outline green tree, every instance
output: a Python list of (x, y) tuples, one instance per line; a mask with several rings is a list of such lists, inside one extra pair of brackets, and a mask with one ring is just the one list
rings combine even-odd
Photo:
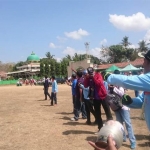
[(45, 75), (49, 76), (50, 74), (50, 64), (48, 63), (46, 63), (44, 69), (45, 67)]
[(56, 76), (59, 76), (60, 78), (61, 74), (61, 63), (57, 62), (56, 61), (55, 66), (56, 70), (55, 68)]
[(127, 40), (130, 39), (126, 36), (124, 37), (123, 38), (121, 44), (122, 45), (123, 45), (125, 49), (130, 45), (132, 44)]
[(40, 64), (40, 75), (41, 77), (45, 75), (44, 63), (42, 61)]
[(149, 50), (148, 46), (150, 43), (145, 43), (147, 42), (143, 40), (138, 43), (139, 44), (139, 48), (138, 48), (140, 52), (147, 52)]
[(45, 54), (48, 59), (54, 59), (54, 56), (56, 55), (51, 55), (51, 53), (50, 52), (46, 52), (46, 54)]
[(55, 63), (56, 61), (55, 60), (51, 60), (50, 65), (50, 74), (51, 76), (55, 76), (56, 72), (55, 74)]

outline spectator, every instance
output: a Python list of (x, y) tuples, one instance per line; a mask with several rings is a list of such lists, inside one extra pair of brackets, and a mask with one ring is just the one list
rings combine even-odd
[[(93, 71), (95, 70), (91, 67), (87, 68), (87, 69), (89, 76), (90, 93), (90, 98), (93, 99), (94, 106), (95, 112), (96, 121), (98, 125), (98, 130), (99, 130), (103, 127), (103, 123), (101, 115), (101, 103), (107, 112), (108, 108), (108, 104), (107, 106), (106, 103), (105, 99), (107, 94), (104, 84), (103, 79), (100, 73), (96, 72)], [(110, 120), (112, 119), (112, 115), (110, 114), (108, 115), (111, 117), (107, 119)]]
[(142, 104), (143, 105), (143, 109), (146, 122), (147, 126), (150, 132), (150, 87), (149, 89), (150, 83), (150, 49), (148, 52), (144, 54), (140, 53), (139, 54), (140, 57), (144, 57), (144, 61), (143, 66), (144, 70), (144, 74), (131, 76), (117, 75), (113, 74), (111, 75), (109, 74), (105, 75), (105, 78), (109, 84), (112, 84), (118, 86), (123, 86), (121, 87), (134, 90), (145, 91), (138, 96), (139, 97), (133, 98), (133, 102), (129, 105), (128, 106), (128, 107), (135, 108), (142, 108)]
[(51, 104), (53, 107), (53, 100), (55, 103), (56, 106), (57, 104), (57, 94), (58, 90), (57, 83), (55, 79), (55, 76), (52, 76), (51, 80), (52, 78), (52, 86), (51, 99)]
[(79, 84), (80, 88), (84, 89), (83, 90), (83, 92), (85, 107), (87, 115), (87, 119), (86, 124), (90, 125), (91, 123), (90, 111), (92, 113), (96, 121), (95, 114), (95, 110), (93, 108), (93, 103), (91, 99), (90, 101), (89, 94), (88, 77), (89, 78), (87, 70), (84, 70), (83, 74), (84, 80), (84, 86), (83, 84)]
[(76, 92), (76, 98), (75, 102), (74, 117), (70, 119), (72, 120), (70, 121), (78, 121), (80, 112), (82, 112), (82, 118), (84, 119), (88, 118), (87, 117), (85, 109), (85, 103), (83, 101), (82, 93), (83, 95), (82, 90), (79, 85), (79, 84), (83, 84), (84, 79), (82, 77), (82, 71), (77, 71), (76, 73), (77, 77)]
[(45, 100), (47, 100), (47, 94), (51, 100), (51, 97), (48, 91), (49, 89), (49, 82), (47, 76), (45, 76), (44, 83), (44, 90)]
[[(116, 120), (120, 122), (123, 126), (123, 122), (125, 122), (126, 129), (128, 133), (129, 140), (131, 145), (131, 149), (135, 149), (136, 145), (136, 141), (133, 130), (130, 118), (130, 114), (129, 109), (128, 107), (123, 105), (123, 107), (121, 109), (114, 111), (116, 116)], [(113, 90), (112, 94), (114, 93), (120, 96), (121, 98), (124, 94), (124, 89), (120, 86), (121, 87), (117, 86), (112, 86), (112, 90)], [(126, 135), (125, 130), (123, 136), (123, 141), (126, 142)], [(114, 73), (115, 74), (120, 74), (120, 71), (119, 70), (115, 70)]]
[(72, 90), (72, 97), (73, 107), (73, 111), (74, 113), (75, 105), (76, 91), (76, 85), (77, 83), (76, 74), (72, 74), (71, 78), (70, 79), (71, 81), (66, 80), (67, 85), (71, 86)]

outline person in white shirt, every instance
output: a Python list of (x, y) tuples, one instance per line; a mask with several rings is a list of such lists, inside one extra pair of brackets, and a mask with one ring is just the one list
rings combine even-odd
[[(129, 110), (130, 111), (128, 107), (123, 105), (124, 106), (120, 109), (116, 111), (114, 111), (116, 116), (116, 120), (120, 122), (122, 125), (124, 121), (126, 128), (126, 129), (128, 133), (129, 140), (131, 145), (131, 149), (135, 149), (136, 145), (136, 138), (135, 138), (131, 122), (130, 118), (130, 114)], [(112, 89), (113, 87), (113, 92), (117, 94), (121, 97), (123, 96), (125, 92), (124, 93), (124, 88), (122, 87), (113, 86)], [(126, 141), (126, 135), (124, 131), (123, 140), (125, 143)], [(115, 74), (120, 74), (120, 71), (119, 70), (115, 70), (114, 73)]]

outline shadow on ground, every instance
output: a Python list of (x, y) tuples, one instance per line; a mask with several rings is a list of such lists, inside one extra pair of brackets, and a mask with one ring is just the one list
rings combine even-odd
[(35, 100), (38, 101), (47, 101), (43, 99), (39, 99), (41, 100)]
[(66, 115), (73, 114), (73, 112), (59, 112), (55, 114), (59, 114)]
[(43, 106), (50, 106), (48, 107), (52, 106), (55, 107), (52, 105), (40, 105)]
[(64, 131), (63, 134), (63, 135), (76, 134), (93, 134), (95, 133), (90, 131), (76, 130), (66, 130), (68, 131)]
[(89, 136), (84, 140), (95, 142), (97, 139), (97, 135), (93, 136)]
[(70, 117), (68, 117), (64, 116), (64, 117), (58, 119), (69, 120), (70, 120)]
[(140, 140), (146, 140), (150, 141), (150, 136), (148, 135), (143, 135), (135, 134), (136, 140), (142, 141)]

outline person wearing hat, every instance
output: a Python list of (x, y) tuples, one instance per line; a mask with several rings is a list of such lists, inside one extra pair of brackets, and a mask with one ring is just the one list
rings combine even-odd
[(84, 80), (83, 84), (80, 83), (79, 85), (80, 87), (83, 91), (83, 96), (85, 105), (85, 109), (87, 114), (87, 119), (86, 124), (90, 125), (91, 124), (91, 120), (90, 113), (92, 113), (96, 121), (95, 115), (95, 111), (93, 107), (93, 104), (89, 97), (89, 87), (88, 80), (89, 76), (87, 70), (84, 70), (83, 72), (83, 76)]
[[(126, 129), (128, 133), (129, 140), (131, 145), (131, 147), (130, 145), (131, 149), (135, 149), (136, 145), (136, 138), (135, 138), (131, 122), (130, 118), (130, 114), (129, 110), (130, 111), (128, 107), (123, 105), (121, 106), (123, 107), (115, 111), (114, 112), (116, 116), (116, 120), (120, 122), (123, 126), (123, 122), (125, 123)], [(120, 99), (124, 94), (125, 92), (123, 87), (119, 86), (115, 86), (111, 85), (111, 89), (112, 88), (111, 92), (116, 94), (120, 96)], [(123, 141), (126, 142), (126, 134), (124, 130), (123, 135)], [(120, 71), (119, 70), (115, 70), (114, 73), (115, 74), (119, 75), (120, 73)]]
[(98, 125), (98, 130), (100, 130), (103, 126), (103, 121), (101, 115), (101, 106), (102, 104), (105, 111), (105, 113), (110, 113), (106, 116), (110, 116), (106, 119), (108, 120), (112, 120), (112, 117), (109, 106), (107, 105), (105, 100), (107, 93), (106, 88), (105, 88), (102, 76), (99, 72), (94, 72), (94, 69), (92, 67), (88, 67), (87, 70), (89, 75), (89, 79), (90, 93), (89, 92), (90, 99), (94, 100), (93, 101), (95, 112), (96, 122)]
[[(123, 88), (135, 90), (144, 91), (137, 97), (133, 98), (131, 104), (128, 105), (128, 107), (133, 108), (142, 108), (143, 105), (143, 107), (144, 115), (147, 126), (149, 131), (150, 131), (150, 50), (145, 53), (140, 53), (138, 54), (139, 56), (144, 58), (143, 66), (144, 70), (144, 74), (136, 75), (132, 76), (118, 75), (106, 73), (104, 76), (104, 79), (107, 80), (108, 83), (111, 84), (118, 86), (122, 86)], [(129, 99), (128, 101), (130, 101)]]

